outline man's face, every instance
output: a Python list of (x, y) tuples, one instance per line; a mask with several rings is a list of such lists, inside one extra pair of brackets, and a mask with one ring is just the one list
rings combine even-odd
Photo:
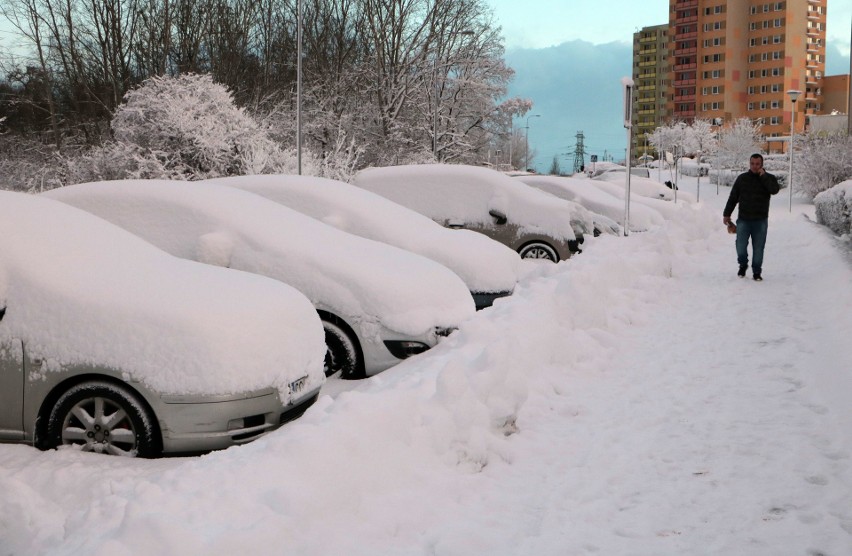
[(763, 161), (759, 158), (750, 158), (750, 171), (754, 173), (759, 173), (763, 166)]

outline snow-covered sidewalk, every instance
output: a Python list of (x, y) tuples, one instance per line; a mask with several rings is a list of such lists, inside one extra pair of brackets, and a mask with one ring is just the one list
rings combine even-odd
[(589, 242), (583, 255), (560, 265), (532, 265), (515, 295), (482, 312), (440, 346), (375, 378), (357, 383), (331, 383), (324, 398), (299, 420), (252, 444), (198, 458), (132, 461), (62, 451), (45, 453), (23, 446), (0, 445), (0, 554), (291, 554), (494, 555), (635, 554), (842, 555), (852, 553), (852, 355), (852, 269), (828, 232), (806, 218), (812, 207), (797, 203), (789, 215), (784, 191), (773, 200), (763, 282), (737, 278), (733, 241), (720, 222), (727, 189), (718, 194), (704, 183), (699, 206), (685, 206), (660, 230), (624, 238), (604, 237)]

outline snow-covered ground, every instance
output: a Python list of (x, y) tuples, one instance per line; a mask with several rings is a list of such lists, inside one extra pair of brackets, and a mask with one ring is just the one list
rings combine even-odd
[[(773, 199), (763, 283), (737, 278), (733, 239), (720, 223), (728, 189), (702, 183), (701, 204), (671, 212), (663, 228), (627, 237), (588, 238), (582, 254), (558, 265), (528, 263), (516, 293), (479, 313), (439, 347), (361, 383), (331, 381), (324, 396), (302, 418), (251, 444), (197, 458), (137, 461), (64, 451), (42, 453), (26, 446), (0, 445), (0, 554), (107, 554), (494, 555), (634, 554), (843, 555), (852, 553), (852, 355), (852, 261), (826, 229), (811, 222), (814, 206), (796, 201), (789, 215), (785, 190)], [(681, 188), (694, 194), (694, 178), (680, 178)]]

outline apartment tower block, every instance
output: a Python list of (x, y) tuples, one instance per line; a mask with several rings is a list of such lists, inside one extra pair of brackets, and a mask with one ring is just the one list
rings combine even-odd
[[(797, 133), (803, 130), (807, 115), (823, 113), (827, 0), (670, 0), (668, 31), (667, 78), (662, 85), (667, 91), (665, 121), (678, 120), (689, 122), (696, 118), (725, 123), (744, 117), (763, 123), (762, 132), (767, 138), (789, 136), (792, 102), (786, 90), (799, 90), (803, 92), (795, 104)], [(636, 39), (634, 35), (634, 77), (642, 73), (637, 67)], [(647, 130), (640, 127), (634, 130), (636, 142), (642, 144), (639, 136)], [(633, 108), (641, 113), (643, 108), (639, 105)]]

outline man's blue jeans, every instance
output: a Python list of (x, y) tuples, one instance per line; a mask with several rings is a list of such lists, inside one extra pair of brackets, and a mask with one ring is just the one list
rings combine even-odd
[(748, 220), (738, 219), (736, 223), (737, 227), (736, 238), (736, 246), (738, 258), (738, 262), (741, 267), (747, 267), (749, 259), (747, 250), (749, 238), (751, 238), (753, 254), (752, 265), (753, 274), (757, 275), (761, 274), (764, 251), (767, 235), (768, 227), (768, 219), (754, 220)]

